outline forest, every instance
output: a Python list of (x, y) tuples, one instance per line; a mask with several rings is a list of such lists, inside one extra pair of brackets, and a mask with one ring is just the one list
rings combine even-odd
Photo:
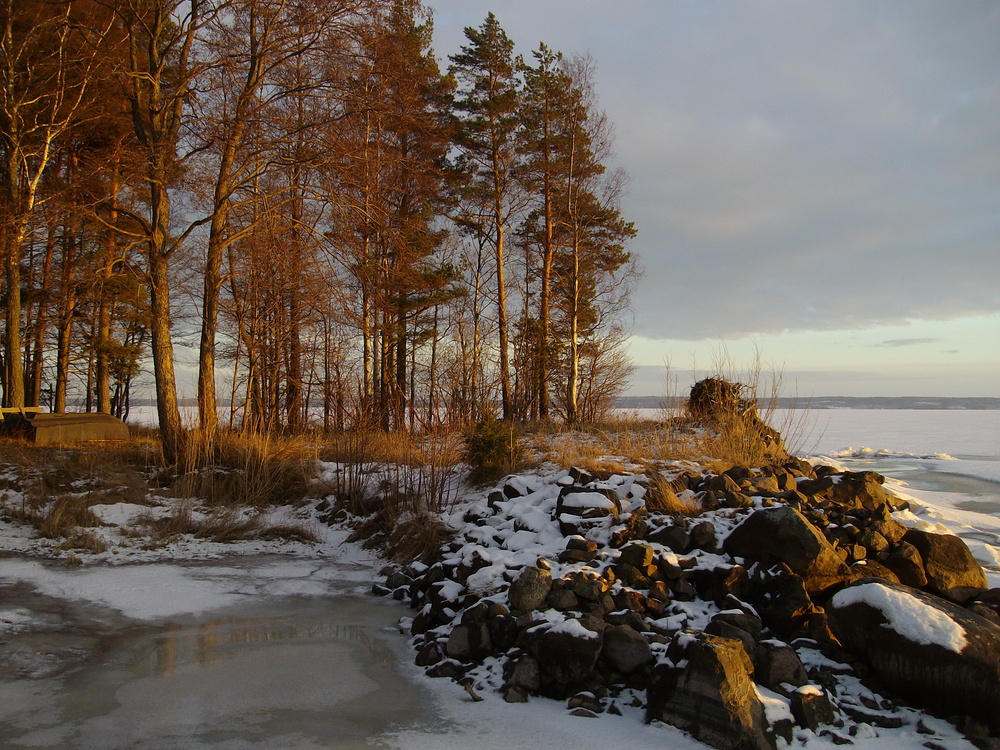
[(361, 423), (382, 430), (422, 430), (484, 419), (587, 421), (602, 416), (626, 386), (632, 368), (626, 352), (629, 293), (640, 272), (627, 246), (636, 229), (620, 212), (628, 175), (611, 167), (615, 134), (595, 97), (595, 62), (586, 55), (564, 55), (542, 44), (523, 59), (493, 14), (466, 31), (463, 47), (442, 61), (432, 47), (433, 11), (415, 0), (0, 0), (0, 251), (3, 257), (2, 384), (4, 406), (107, 412), (127, 419), (136, 382), (152, 368), (161, 439), (169, 457), (183, 439), (174, 348), (183, 340), (197, 350), (198, 428), (210, 432), (222, 427), (262, 432), (349, 429)]

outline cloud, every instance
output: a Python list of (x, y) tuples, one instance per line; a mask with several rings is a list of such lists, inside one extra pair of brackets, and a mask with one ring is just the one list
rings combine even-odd
[(894, 339), (886, 340), (870, 346), (878, 348), (883, 347), (904, 347), (924, 344), (937, 343), (941, 339), (933, 338), (905, 338), (903, 339)]
[[(507, 1), (497, 17), (525, 55), (542, 40), (568, 53), (590, 51), (598, 62), (598, 94), (618, 132), (618, 163), (634, 177), (623, 210), (640, 232), (632, 246), (646, 272), (633, 297), (634, 332), (651, 338), (694, 340), (809, 330), (861, 329), (916, 320), (945, 320), (1000, 311), (1000, 150), (995, 147), (1000, 112), (1000, 5), (848, 1), (834, 3), (782, 0), (748, 4), (695, 0), (634, 0), (620, 5), (588, 0)], [(438, 11), (439, 52), (457, 50), (460, 25), (480, 25), (489, 7), (478, 0), (429, 0)]]

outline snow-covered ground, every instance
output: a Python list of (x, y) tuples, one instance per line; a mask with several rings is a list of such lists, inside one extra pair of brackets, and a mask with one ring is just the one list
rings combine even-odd
[[(100, 510), (109, 549), (74, 568), (34, 558), (40, 544), (25, 526), (0, 522), (0, 703), (6, 707), (0, 722), (0, 746), (12, 747), (119, 748), (281, 748), (296, 749), (379, 747), (424, 750), (475, 747), (480, 750), (556, 747), (705, 748), (680, 731), (664, 725), (644, 725), (640, 708), (623, 707), (623, 715), (588, 719), (570, 715), (562, 703), (536, 698), (524, 705), (505, 704), (498, 695), (486, 693), (478, 704), (452, 680), (429, 680), (413, 663), (404, 638), (391, 625), (412, 612), (395, 602), (375, 599), (363, 616), (366, 638), (386, 645), (326, 662), (319, 656), (342, 641), (307, 641), (301, 651), (275, 651), (281, 658), (239, 660), (230, 653), (185, 665), (180, 685), (172, 674), (111, 668), (117, 641), (101, 642), (102, 658), (87, 656), (85, 639), (73, 648), (23, 650), (27, 637), (56, 638), (67, 623), (88, 638), (98, 631), (151, 633), (151, 648), (159, 648), (171, 629), (189, 632), (202, 649), (206, 626), (264, 617), (255, 607), (303, 624), (298, 638), (317, 638), (319, 612), (354, 603), (378, 576), (381, 562), (346, 540), (346, 531), (324, 525), (306, 509), (277, 509), (273, 521), (303, 523), (321, 539), (318, 544), (260, 541), (220, 544), (182, 540), (151, 549), (128, 543), (120, 529), (142, 511), (124, 505)], [(988, 571), (991, 586), (1000, 587), (1000, 484), (1000, 421), (1000, 412), (853, 411), (817, 412), (811, 456), (852, 469), (868, 468), (905, 478), (889, 480), (892, 491), (910, 498), (912, 509), (899, 517), (909, 525), (961, 534)], [(863, 732), (852, 738), (856, 748), (915, 750), (924, 748), (928, 735), (907, 730)], [(340, 733), (321, 723), (349, 721), (350, 711), (386, 711), (407, 701), (414, 709)], [(949, 749), (971, 750), (973, 746), (945, 723), (925, 716), (923, 721)], [(830, 739), (803, 732), (792, 744), (810, 749), (835, 747)], [(329, 683), (347, 680), (357, 688), (351, 697), (329, 691), (322, 678), (329, 672)], [(211, 730), (183, 732), (172, 723), (221, 721)], [(369, 666), (390, 664), (394, 677), (373, 678)], [(962, 491), (961, 476), (983, 480), (970, 493)], [(212, 696), (229, 689), (235, 697), (220, 708)], [(288, 637), (276, 636), (273, 647), (288, 649)], [(102, 699), (87, 698), (89, 678)], [(60, 658), (74, 662), (74, 670), (61, 670)], [(174, 703), (162, 697), (172, 689), (178, 693)], [(247, 682), (274, 686), (250, 690)]]

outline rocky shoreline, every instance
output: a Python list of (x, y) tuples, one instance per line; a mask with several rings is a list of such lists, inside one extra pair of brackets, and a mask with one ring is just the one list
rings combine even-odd
[[(406, 623), (419, 664), (432, 676), (456, 679), (472, 694), (497, 689), (508, 702), (523, 702), (535, 695), (562, 700), (580, 717), (619, 712), (622, 705), (644, 706), (647, 721), (664, 721), (717, 748), (774, 748), (778, 737), (790, 742), (814, 734), (843, 745), (909, 724), (926, 737), (925, 746), (936, 748), (935, 716), (948, 719), (980, 747), (1000, 748), (1000, 589), (988, 589), (985, 573), (961, 538), (906, 525), (906, 503), (885, 490), (875, 472), (843, 472), (794, 458), (759, 467), (733, 467), (719, 474), (686, 465), (638, 474), (597, 475), (575, 469), (548, 476), (510, 476), (463, 512), (455, 538), (432, 567), (416, 563), (395, 570), (374, 591), (409, 602), (416, 612)], [(693, 515), (663, 510), (687, 505)]]

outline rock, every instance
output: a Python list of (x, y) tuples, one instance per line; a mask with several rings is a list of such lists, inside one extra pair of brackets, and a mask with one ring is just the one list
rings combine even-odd
[(859, 539), (859, 544), (863, 546), (867, 552), (867, 556), (876, 557), (890, 546), (889, 541), (881, 534), (870, 528), (863, 530)]
[(579, 603), (579, 598), (570, 590), (564, 588), (550, 591), (546, 599), (546, 605), (550, 608), (556, 609), (562, 611), (574, 609)]
[(851, 570), (858, 578), (871, 577), (882, 579), (895, 583), (899, 583), (900, 581), (897, 575), (889, 568), (875, 560), (867, 559), (851, 566)]
[(754, 653), (756, 646), (756, 640), (749, 632), (737, 626), (721, 620), (713, 618), (704, 629), (704, 633), (708, 634), (740, 641), (743, 645), (745, 651), (749, 654)]
[(795, 687), (805, 685), (808, 681), (807, 671), (797, 653), (791, 646), (774, 640), (765, 640), (757, 644), (754, 656), (756, 682), (774, 691), (784, 695), (789, 694), (785, 685)]
[(522, 688), (514, 686), (502, 688), (502, 693), (504, 701), (508, 703), (527, 703), (529, 700), (529, 693)]
[(811, 479), (805, 479), (797, 482), (796, 491), (810, 497), (822, 494), (833, 487), (834, 482), (831, 476), (823, 476), (822, 477)]
[(523, 654), (514, 662), (507, 680), (507, 686), (514, 687), (530, 692), (537, 692), (541, 686), (541, 676), (539, 665), (535, 658), (527, 654)]
[(650, 580), (648, 576), (645, 572), (630, 564), (626, 563), (620, 563), (613, 566), (613, 570), (617, 579), (627, 586), (635, 588), (647, 588), (650, 584)]
[(765, 568), (781, 561), (803, 579), (807, 591), (811, 594), (824, 591), (845, 581), (850, 573), (846, 565), (823, 535), (798, 511), (793, 508), (778, 506), (756, 511), (730, 533), (724, 544), (725, 551), (733, 556), (747, 558), (760, 562)]
[(884, 477), (876, 472), (868, 471), (860, 472), (843, 472), (829, 491), (829, 497), (836, 503), (853, 508), (864, 508), (868, 510), (873, 510), (887, 504), (891, 504), (892, 497), (882, 488)]
[(721, 750), (775, 750), (775, 740), (768, 730), (763, 706), (751, 677), (752, 665), (740, 641), (718, 637), (694, 631), (679, 632), (671, 645), (671, 652), (677, 651), (675, 662), (685, 664), (679, 668), (664, 662), (654, 667), (647, 693), (647, 721), (660, 720), (686, 731), (699, 740)]
[(511, 609), (520, 612), (527, 612), (538, 608), (543, 604), (552, 586), (551, 572), (535, 566), (530, 566), (522, 569), (518, 576), (511, 584), (508, 594)]
[(751, 487), (748, 491), (750, 495), (759, 495), (767, 497), (773, 497), (782, 491), (777, 478), (770, 476), (762, 476), (749, 479)]
[(561, 551), (557, 557), (558, 562), (563, 563), (585, 563), (590, 562), (594, 559), (595, 555), (582, 550), (570, 549)]
[(591, 716), (603, 712), (603, 707), (600, 700), (592, 693), (588, 691), (584, 691), (572, 696), (567, 702), (567, 709), (574, 709), (581, 708), (587, 711)]
[(889, 519), (877, 519), (870, 522), (869, 528), (874, 532), (879, 534), (887, 540), (890, 545), (895, 545), (902, 541), (907, 529), (904, 525), (897, 521), (891, 518)]
[(905, 534), (904, 541), (914, 546), (919, 552), (922, 558), (927, 579), (927, 588), (932, 592), (958, 603), (964, 603), (989, 587), (983, 568), (974, 559), (968, 547), (961, 538), (951, 534), (937, 534), (911, 528)]
[(606, 628), (604, 632), (603, 648), (600, 656), (614, 671), (624, 674), (629, 674), (653, 660), (653, 655), (648, 643), (640, 633), (627, 625), (614, 625)]
[(454, 627), (449, 636), (446, 647), (446, 652), (449, 658), (464, 662), (468, 662), (481, 659), (489, 654), (492, 648), (489, 632), (485, 622), (468, 625), (461, 624)]
[(436, 678), (446, 678), (457, 679), (463, 676), (468, 667), (453, 659), (445, 659), (438, 662), (425, 671), (429, 677)]
[(650, 583), (649, 590), (649, 597), (666, 603), (670, 601), (670, 590), (667, 584), (663, 581), (658, 580)]
[(615, 608), (619, 611), (627, 610), (634, 612), (645, 612), (647, 597), (636, 591), (627, 589), (620, 589), (614, 593), (613, 598)]
[(729, 610), (718, 613), (712, 617), (712, 621), (717, 622), (723, 622), (739, 628), (747, 632), (755, 639), (759, 637), (763, 628), (761, 618), (743, 611), (735, 610)]
[(756, 584), (752, 590), (755, 607), (765, 623), (772, 629), (779, 633), (790, 634), (799, 630), (807, 616), (814, 611), (815, 607), (805, 588), (803, 581), (798, 576), (784, 575)]
[(742, 601), (748, 597), (750, 589), (750, 582), (745, 568), (740, 565), (734, 565), (730, 567), (720, 565), (708, 570), (703, 569), (692, 571), (692, 580), (701, 597), (710, 601), (721, 602), (731, 595)]
[(422, 667), (431, 666), (441, 661), (444, 657), (439, 646), (436, 642), (431, 641), (423, 646), (419, 650), (415, 659), (415, 665)]
[(620, 551), (619, 562), (633, 566), (638, 569), (644, 569), (652, 564), (654, 557), (654, 549), (646, 544), (632, 543), (624, 547)]
[(835, 720), (835, 714), (831, 703), (826, 693), (816, 686), (806, 685), (793, 692), (790, 697), (790, 705), (792, 713), (798, 725), (809, 730), (815, 731), (822, 725), (832, 724)]
[(596, 554), (598, 550), (598, 543), (578, 535), (567, 537), (566, 542), (565, 549), (570, 550), (579, 550), (588, 552), (592, 554)]
[(714, 524), (708, 521), (702, 521), (693, 525), (689, 533), (689, 549), (699, 549), (712, 552), (716, 547), (716, 530)]
[(921, 588), (927, 584), (927, 579), (922, 558), (916, 547), (906, 542), (901, 542), (884, 560), (884, 565), (897, 576), (899, 582), (910, 587)]
[(515, 644), (519, 631), (516, 620), (512, 615), (504, 613), (491, 616), (486, 622), (487, 628), (494, 653), (504, 653)]
[(556, 511), (557, 516), (567, 514), (584, 518), (601, 518), (609, 516), (618, 516), (621, 512), (621, 502), (616, 492), (609, 489), (570, 487), (565, 487), (560, 491)]
[(699, 488), (702, 491), (708, 491), (720, 493), (739, 493), (742, 487), (727, 474), (721, 474), (719, 475), (712, 475), (705, 478), (702, 482)]
[(1000, 731), (1000, 627), (955, 604), (906, 586), (873, 579), (864, 579), (835, 594), (828, 606), (831, 627), (844, 647), (865, 659), (891, 690), (933, 710), (949, 714), (968, 714), (985, 723), (995, 731)]
[(603, 645), (603, 623), (587, 617), (576, 620), (569, 620), (547, 629), (532, 640), (531, 651), (538, 663), (543, 681), (552, 682), (565, 686), (579, 683), (586, 679), (595, 667)]
[(646, 538), (649, 541), (662, 544), (678, 554), (683, 554), (688, 551), (690, 542), (688, 534), (681, 526), (675, 525), (668, 525), (656, 529), (647, 533)]
[(633, 611), (617, 611), (606, 614), (604, 618), (605, 622), (611, 625), (626, 625), (638, 632), (645, 632), (649, 629), (642, 615)]
[(618, 519), (621, 523), (612, 530), (610, 541), (611, 547), (620, 547), (631, 541), (644, 539), (648, 531), (648, 523), (645, 516), (645, 508), (638, 508), (635, 512), (623, 515)]
[(595, 575), (588, 576), (580, 572), (575, 571), (566, 575), (563, 580), (565, 581), (565, 588), (573, 592), (580, 600), (592, 602), (597, 602), (605, 591), (607, 591), (608, 585), (605, 580)]
[(981, 593), (975, 597), (975, 602), (982, 606), (990, 609), (1000, 617), (1000, 588), (994, 588)]

